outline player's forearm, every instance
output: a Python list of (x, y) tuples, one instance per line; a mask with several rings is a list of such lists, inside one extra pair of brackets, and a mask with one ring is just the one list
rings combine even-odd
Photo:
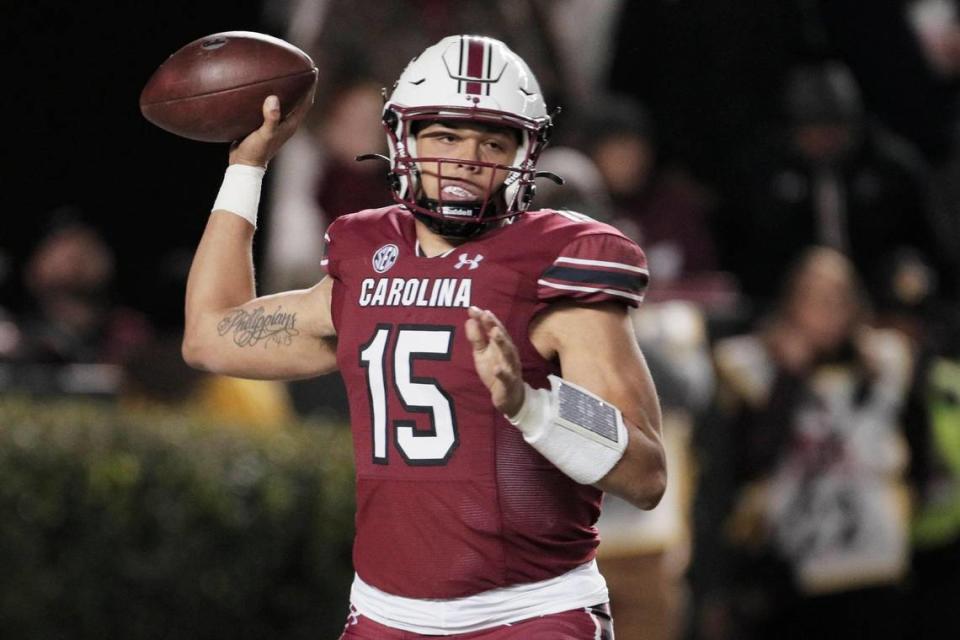
[(666, 488), (667, 472), (661, 433), (661, 412), (658, 398), (644, 359), (634, 344), (624, 346), (623, 353), (634, 351), (633, 357), (617, 357), (610, 353), (601, 360), (610, 366), (597, 368), (591, 363), (575, 360), (569, 362), (570, 376), (597, 394), (621, 412), (626, 431), (627, 445), (620, 460), (594, 485), (621, 498), (642, 509), (652, 509), (658, 504)]
[(224, 310), (206, 312), (199, 315), (184, 341), (183, 356), (190, 366), (219, 374), (258, 379), (293, 379), (311, 377), (331, 372), (337, 369), (336, 336), (329, 310), (330, 280), (325, 280), (311, 289), (291, 291), (255, 298), (241, 305)]
[[(660, 415), (659, 406), (649, 384), (631, 386), (619, 380), (605, 379), (604, 374), (597, 372), (585, 379), (580, 369), (571, 376), (575, 381), (550, 375), (550, 389), (534, 389), (525, 384), (524, 400), (517, 414), (507, 414), (508, 418), (523, 434), (526, 441), (571, 478), (581, 484), (590, 484), (621, 497), (640, 509), (652, 509), (658, 504), (666, 488), (666, 463), (660, 435)], [(591, 391), (590, 386), (601, 393)]]
[(652, 509), (657, 506), (666, 489), (667, 474), (665, 453), (658, 429), (647, 421), (640, 426), (627, 419), (628, 444), (623, 456), (607, 475), (595, 484), (598, 488), (615, 495), (642, 509)]
[[(620, 497), (641, 509), (652, 509), (658, 504), (666, 488), (667, 472), (661, 433), (661, 411), (658, 396), (645, 359), (634, 339), (629, 319), (621, 309), (592, 319), (603, 331), (604, 341), (585, 350), (581, 341), (574, 342), (580, 346), (572, 351), (568, 348), (561, 356), (563, 375), (590, 390), (621, 412), (626, 431), (627, 445), (620, 460), (593, 485)], [(587, 328), (581, 325), (580, 330), (586, 332)]]
[(606, 362), (617, 365), (593, 373), (588, 381), (599, 394), (620, 410), (627, 430), (628, 444), (623, 456), (615, 466), (594, 485), (622, 498), (641, 509), (652, 509), (658, 504), (666, 488), (667, 474), (665, 456), (661, 434), (661, 412), (658, 398), (644, 358), (635, 345), (630, 344), (635, 356), (618, 361), (611, 355)]
[(245, 220), (229, 212), (214, 212), (210, 217), (191, 266), (186, 289), (184, 346), (185, 356), (189, 352), (199, 350), (212, 323), (227, 310), (238, 307), (256, 297), (252, 257), (253, 226)]

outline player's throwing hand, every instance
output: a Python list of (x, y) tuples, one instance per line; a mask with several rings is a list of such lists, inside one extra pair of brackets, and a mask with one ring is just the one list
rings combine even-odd
[(490, 391), (492, 403), (502, 413), (508, 416), (514, 416), (519, 411), (524, 399), (524, 386), (521, 374), (520, 358), (516, 348), (502, 323), (492, 312), (472, 306), (468, 310), (469, 317), (465, 324), (466, 335), (473, 348), (474, 363), (479, 376), (485, 385)]
[(280, 102), (276, 95), (267, 96), (262, 106), (264, 121), (262, 126), (248, 135), (244, 140), (234, 143), (230, 152), (229, 163), (265, 167), (282, 146), (293, 134), (313, 102), (313, 89), (311, 93), (303, 103), (287, 114), (281, 114)]

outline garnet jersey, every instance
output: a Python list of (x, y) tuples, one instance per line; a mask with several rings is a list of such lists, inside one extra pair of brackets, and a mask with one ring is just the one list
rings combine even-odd
[(638, 247), (612, 227), (571, 212), (533, 211), (439, 256), (427, 258), (419, 251), (413, 215), (397, 206), (342, 216), (328, 227), (326, 265), (333, 282), (332, 314), (338, 337), (337, 361), (348, 391), (356, 461), (357, 503), (354, 567), (363, 581), (391, 594), (413, 598), (450, 599), (501, 587), (553, 578), (591, 560), (595, 554), (601, 491), (575, 483), (523, 441), (522, 436), (492, 405), (489, 394), (474, 369), (472, 349), (463, 329), (469, 305), (491, 310), (502, 321), (519, 350), (524, 378), (532, 387), (548, 387), (547, 374), (560, 374), (558, 364), (544, 360), (529, 341), (530, 322), (552, 302), (567, 299), (588, 303), (614, 300), (635, 307), (642, 299), (647, 280), (646, 259)]

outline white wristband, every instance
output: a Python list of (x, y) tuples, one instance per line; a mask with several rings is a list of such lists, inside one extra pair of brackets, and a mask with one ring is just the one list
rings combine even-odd
[(628, 435), (620, 410), (587, 390), (551, 374), (550, 379), (551, 389), (534, 389), (525, 383), (525, 399), (516, 416), (506, 418), (523, 433), (524, 440), (567, 475), (580, 484), (593, 484), (605, 476), (622, 457), (627, 445)]
[(221, 210), (233, 213), (247, 220), (256, 228), (257, 224), (257, 214), (261, 191), (262, 181), (266, 168), (240, 164), (233, 164), (228, 166), (219, 192), (212, 210)]

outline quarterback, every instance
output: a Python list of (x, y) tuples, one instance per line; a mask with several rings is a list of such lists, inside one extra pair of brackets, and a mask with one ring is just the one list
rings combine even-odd
[(635, 341), (628, 311), (642, 301), (649, 275), (641, 248), (611, 227), (570, 211), (531, 210), (537, 162), (553, 124), (531, 69), (501, 42), (481, 36), (451, 36), (426, 49), (402, 73), (383, 110), (394, 204), (341, 217), (327, 229), (323, 279), (310, 289), (256, 297), (251, 256), (261, 181), (269, 161), (298, 126), (304, 112), (281, 115), (274, 96), (264, 101), (264, 125), (231, 149), (229, 167), (193, 262), (187, 288), (183, 355), (192, 366), (234, 376), (291, 380), (340, 370), (348, 390), (357, 476), (355, 576), (343, 639), (398, 640), (441, 636), (476, 639), (613, 639), (606, 585), (593, 559), (599, 542), (595, 526), (603, 492), (609, 491), (646, 510), (657, 505), (666, 485), (658, 400), (649, 372)]

